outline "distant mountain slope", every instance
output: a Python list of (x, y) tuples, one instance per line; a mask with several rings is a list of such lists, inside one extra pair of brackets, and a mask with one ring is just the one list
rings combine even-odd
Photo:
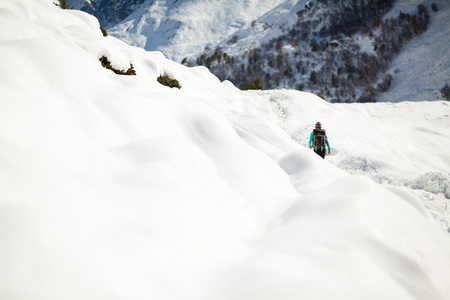
[(99, 21), (101, 26), (108, 28), (117, 24), (129, 16), (132, 12), (136, 10), (139, 5), (146, 1), (144, 0), (66, 0), (67, 4), (68, 3), (76, 9), (82, 10), (91, 14), (95, 16)]
[[(401, 71), (394, 78), (390, 91), (380, 96), (379, 101), (403, 101), (430, 100), (443, 99), (441, 91), (445, 84), (450, 84), (450, 1), (422, 1), (431, 8), (431, 3), (436, 3), (438, 11), (432, 13), (429, 28), (424, 34), (414, 40), (405, 47), (393, 61), (388, 71), (392, 73), (396, 70)], [(405, 12), (412, 9), (410, 6), (406, 7), (406, 3), (402, 2), (398, 4), (393, 12), (398, 14), (399, 9)]]
[[(266, 89), (285, 88), (313, 92), (331, 102), (411, 101), (445, 99), (440, 90), (450, 81), (450, 53), (448, 49), (450, 30), (450, 2), (426, 0), (414, 1), (382, 1), (372, 0), (358, 1), (250, 0), (211, 1), (207, 0), (170, 0), (160, 1), (128, 0), (81, 0), (93, 6), (101, 23), (105, 21), (106, 12), (111, 12), (108, 33), (130, 44), (150, 50), (158, 50), (171, 60), (182, 62), (188, 66), (205, 65), (222, 80), (229, 80), (242, 89), (262, 87)], [(116, 25), (120, 16), (126, 18)]]
[(221, 1), (197, 0), (169, 0), (165, 1), (148, 1), (141, 5), (138, 9), (122, 22), (109, 30), (110, 34), (119, 38), (132, 45), (143, 47), (147, 50), (160, 50), (169, 58), (179, 62), (185, 56), (193, 56), (201, 54), (207, 46), (213, 47), (225, 40), (237, 31), (250, 27), (252, 22), (282, 4), (299, 1), (277, 0), (243, 0)]

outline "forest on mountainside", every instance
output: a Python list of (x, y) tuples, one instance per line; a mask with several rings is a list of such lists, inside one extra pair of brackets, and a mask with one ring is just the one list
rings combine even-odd
[[(229, 80), (242, 89), (273, 89), (286, 88), (312, 92), (331, 102), (375, 102), (379, 94), (388, 90), (392, 81), (398, 70), (391, 74), (386, 72), (391, 62), (407, 43), (427, 30), (430, 18), (428, 8), (421, 3), (414, 14), (400, 12), (396, 17), (383, 18), (393, 7), (393, 0), (376, 0), (362, 1), (350, 0), (348, 1), (324, 1), (310, 2), (301, 10), (297, 12), (297, 22), (290, 28), (282, 27), (282, 35), (260, 46), (248, 50), (238, 56), (228, 55), (220, 46), (214, 49), (206, 48), (203, 54), (194, 61), (184, 59), (182, 63), (189, 66), (204, 65), (222, 80)], [(271, 30), (271, 24), (259, 24), (255, 21), (251, 26), (263, 26), (264, 30)], [(231, 45), (239, 40), (239, 36), (235, 35), (227, 43)], [(433, 13), (438, 11), (438, 6), (434, 2), (431, 6)]]

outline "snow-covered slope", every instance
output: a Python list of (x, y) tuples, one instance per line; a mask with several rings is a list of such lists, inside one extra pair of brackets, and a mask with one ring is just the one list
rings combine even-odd
[[(267, 1), (263, 0), (243, 1), (239, 0), (227, 1), (192, 0), (178, 1), (147, 1), (125, 20), (109, 30), (110, 34), (119, 38), (132, 45), (143, 47), (147, 50), (160, 50), (170, 59), (180, 62), (186, 57), (192, 63), (204, 53), (208, 56), (212, 55), (217, 47), (221, 47), (222, 51), (230, 56), (234, 56), (239, 63), (236, 69), (246, 68), (250, 56), (239, 59), (245, 52), (259, 47), (270, 40), (286, 34), (297, 20), (297, 12), (305, 8), (306, 0), (287, 0)], [(423, 1), (394, 1), (394, 7), (385, 18), (397, 17), (400, 12), (415, 15), (419, 4), (425, 5), (430, 15), (429, 29), (423, 34), (409, 41), (386, 71), (380, 68), (378, 76), (371, 84), (375, 87), (388, 73), (394, 76), (391, 89), (377, 96), (377, 101), (417, 101), (443, 99), (440, 91), (449, 80), (450, 60), (449, 40), (450, 6), (449, 1), (421, 0)], [(317, 66), (309, 68), (305, 76), (299, 76), (301, 70), (295, 70), (294, 83), (285, 83), (291, 78), (284, 75), (277, 87), (289, 86), (296, 89), (308, 81), (310, 71), (318, 69), (324, 64), (325, 58), (321, 56), (315, 58), (303, 53), (298, 58), (290, 60), (288, 64), (293, 66), (302, 63), (308, 66)], [(359, 31), (356, 36), (362, 49), (366, 49), (368, 54), (374, 54), (373, 47), (378, 46), (371, 38), (363, 37)], [(328, 95), (327, 98), (342, 101), (350, 101), (352, 93), (359, 97), (365, 87), (342, 97)], [(238, 74), (234, 72), (232, 76), (235, 84), (240, 84), (240, 77), (254, 79), (255, 74)], [(330, 84), (305, 89), (311, 91), (324, 93), (330, 88)], [(214, 73), (222, 78), (227, 78), (232, 75), (223, 74), (219, 67)], [(274, 75), (274, 70), (266, 70), (258, 75), (262, 78), (267, 74)], [(434, 12), (431, 8), (432, 2), (437, 5), (438, 11)], [(368, 66), (355, 66), (364, 71)], [(301, 36), (294, 36), (287, 39), (296, 40)], [(286, 70), (281, 70), (279, 74), (284, 74)], [(331, 75), (322, 80), (329, 80)], [(268, 63), (262, 60), (261, 65)], [(209, 47), (209, 51), (205, 51), (205, 47)], [(279, 55), (274, 51), (274, 56)]]
[[(433, 14), (429, 28), (425, 33), (408, 44), (400, 54), (393, 62), (388, 71), (393, 74), (399, 69), (399, 73), (395, 75), (393, 83), (388, 93), (379, 98), (380, 101), (391, 101), (395, 102), (402, 101), (430, 100), (443, 99), (440, 91), (446, 84), (450, 84), (450, 30), (448, 24), (450, 24), (450, 1), (431, 1), (421, 1), (430, 8), (432, 2), (436, 3), (439, 10)], [(401, 1), (388, 17), (389, 17), (402, 11), (407, 14), (415, 8), (409, 3)]]
[(448, 207), (450, 196), (450, 175), (448, 168), (450, 161), (448, 150), (450, 143), (446, 133), (450, 128), (450, 103), (446, 101), (357, 104), (330, 104), (324, 101), (308, 101), (308, 99), (299, 100), (299, 93), (294, 91), (267, 91), (263, 92), (253, 92), (262, 102), (271, 104), (278, 117), (278, 123), (295, 141), (304, 146), (308, 146), (308, 138), (312, 125), (320, 119), (327, 130), (332, 148), (332, 152), (328, 159), (334, 165), (353, 174), (361, 174), (369, 177), (378, 183), (406, 190), (422, 201), (428, 209), (439, 222), (444, 230), (450, 229), (450, 211)]
[[(71, 8), (84, 11), (89, 13), (95, 16), (99, 21), (100, 25), (104, 28), (108, 28), (117, 24), (129, 16), (132, 12), (136, 10), (139, 5), (146, 1), (144, 0), (65, 0), (70, 9)], [(55, 0), (55, 3), (60, 2)]]
[[(450, 241), (417, 197), (407, 189), (378, 184), (364, 176), (348, 174), (352, 161), (345, 162), (345, 153), (380, 146), (376, 153), (380, 160), (366, 164), (405, 178), (433, 170), (444, 172), (449, 163), (447, 154), (430, 146), (435, 143), (448, 148), (449, 140), (440, 131), (449, 128), (449, 108), (441, 101), (424, 111), (425, 104), (410, 103), (408, 107), (331, 105), (311, 94), (291, 91), (242, 92), (227, 82), (221, 82), (204, 67), (186, 68), (167, 59), (160, 53), (131, 47), (112, 37), (103, 37), (97, 19), (78, 11), (60, 10), (49, 0), (8, 0), (0, 2), (0, 235), (0, 299), (298, 299), (299, 295), (309, 299), (445, 299), (449, 295)], [(313, 123), (319, 119), (328, 130), (334, 155), (324, 161), (303, 145)], [(415, 126), (423, 130), (420, 135), (408, 134), (397, 140), (398, 133), (408, 128), (412, 113), (420, 117), (429, 114), (430, 128), (418, 121)], [(106, 55), (115, 69), (127, 69), (133, 63), (137, 76), (122, 76), (102, 67), (98, 59)], [(156, 79), (163, 72), (177, 79), (183, 87), (179, 90), (160, 85)], [(380, 163), (382, 159), (390, 156), (409, 166)], [(364, 129), (365, 137), (353, 132), (340, 131), (355, 126)], [(393, 132), (384, 129), (384, 122), (399, 127)], [(409, 143), (395, 152), (388, 145), (398, 148), (406, 139)], [(430, 163), (434, 158), (442, 161), (442, 167)], [(425, 159), (416, 161), (420, 151)]]
[[(292, 7), (306, 1), (268, 0), (244, 0), (222, 1), (198, 0), (169, 0), (165, 1), (148, 1), (142, 4), (137, 10), (121, 23), (107, 31), (111, 34), (132, 45), (143, 47), (147, 50), (160, 50), (169, 58), (179, 62), (185, 57), (192, 58), (201, 54), (206, 47), (216, 47), (219, 43), (223, 43), (233, 36), (238, 31), (248, 29), (252, 22), (268, 13), (272, 14), (276, 11), (275, 15), (276, 25), (284, 21), (284, 13), (289, 12), (295, 15), (295, 11), (291, 11)], [(246, 46), (251, 48), (252, 44), (246, 39)]]

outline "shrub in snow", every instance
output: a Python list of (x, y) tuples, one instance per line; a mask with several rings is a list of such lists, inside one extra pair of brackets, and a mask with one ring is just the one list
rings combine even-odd
[(325, 98), (322, 93), (322, 91), (321, 93), (320, 91), (316, 93), (317, 96), (324, 100), (325, 100)]
[(70, 8), (69, 6), (66, 1), (67, 0), (60, 0), (59, 2), (61, 3), (57, 4), (59, 3), (54, 3), (54, 4), (62, 9), (72, 9), (74, 8), (73, 4)]
[(108, 35), (107, 31), (100, 26), (100, 29), (104, 37), (108, 36)]
[(121, 75), (136, 75), (136, 73), (132, 64), (130, 62), (130, 69), (129, 67), (126, 71), (122, 70), (119, 70), (112, 67), (111, 63), (108, 59), (107, 57), (103, 56), (99, 59), (104, 68), (111, 70), (115, 73)]
[(263, 88), (260, 77), (257, 74), (256, 78), (253, 83), (249, 81), (247, 83), (245, 87), (245, 90), (262, 90)]
[(157, 79), (158, 82), (163, 85), (166, 86), (173, 88), (175, 87), (179, 89), (181, 88), (181, 86), (178, 81), (178, 80), (172, 78), (166, 74), (162, 75), (160, 75)]

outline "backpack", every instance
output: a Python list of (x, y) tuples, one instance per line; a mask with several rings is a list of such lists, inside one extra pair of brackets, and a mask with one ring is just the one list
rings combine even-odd
[(325, 149), (326, 145), (326, 134), (325, 130), (321, 129), (314, 129), (313, 132), (314, 133), (313, 138), (313, 143), (314, 149)]

